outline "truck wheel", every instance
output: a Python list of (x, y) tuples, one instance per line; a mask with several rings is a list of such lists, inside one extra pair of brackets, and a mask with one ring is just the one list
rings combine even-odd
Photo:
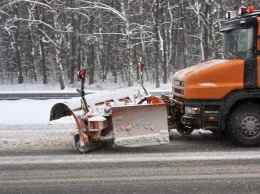
[(79, 134), (77, 134), (74, 136), (75, 144), (77, 149), (80, 154), (85, 154), (89, 152), (94, 150), (95, 148), (94, 146), (88, 145), (87, 144), (83, 145), (80, 144), (80, 139)]
[(228, 122), (228, 132), (231, 138), (236, 142), (243, 146), (255, 146), (260, 144), (260, 105), (256, 104), (249, 103), (238, 107), (234, 110), (231, 113)]
[(176, 125), (176, 129), (180, 134), (185, 135), (190, 135), (194, 130), (195, 129), (189, 128), (187, 127), (180, 122), (177, 122)]

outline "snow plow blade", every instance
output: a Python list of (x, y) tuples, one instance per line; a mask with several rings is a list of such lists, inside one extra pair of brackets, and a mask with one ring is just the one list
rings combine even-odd
[(169, 136), (167, 120), (167, 104), (144, 104), (146, 105), (128, 106), (120, 106), (112, 107), (112, 117), (114, 136), (114, 145), (122, 147), (136, 147), (156, 145), (160, 145), (169, 143)]

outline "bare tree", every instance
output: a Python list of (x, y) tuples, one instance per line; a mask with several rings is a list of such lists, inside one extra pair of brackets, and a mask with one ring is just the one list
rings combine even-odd
[[(0, 79), (3, 83), (6, 79), (10, 83), (15, 83), (15, 74), (19, 84), (27, 82), (31, 75), (38, 75), (37, 80), (42, 79), (43, 84), (53, 83), (59, 83), (61, 89), (64, 89), (66, 84), (75, 84), (76, 71), (87, 64), (89, 75), (89, 85), (97, 81), (105, 81), (112, 78), (114, 82), (122, 82), (126, 85), (132, 86), (138, 74), (138, 65), (140, 56), (145, 64), (145, 77), (147, 81), (155, 82), (155, 86), (159, 88), (161, 81), (167, 83), (170, 74), (182, 68), (219, 57), (221, 46), (221, 36), (218, 32), (226, 11), (239, 9), (243, 2), (235, 0), (226, 1), (220, 0), (194, 0), (190, 1), (184, 0), (155, 0), (151, 1), (143, 0), (61, 0), (57, 1), (41, 0), (5, 0), (0, 3), (0, 60)], [(251, 0), (255, 7), (259, 10), (260, 3), (256, 0)]]
[(10, 5), (13, 17), (11, 25), (14, 25), (10, 28), (14, 29), (12, 31), (13, 42), (11, 43), (15, 53), (14, 59), (16, 62), (17, 67), (18, 71), (18, 83), (21, 84), (24, 82), (23, 72), (23, 68), (21, 56), (21, 52), (19, 39), (20, 33), (20, 21), (16, 19), (19, 18), (19, 4), (12, 4)]

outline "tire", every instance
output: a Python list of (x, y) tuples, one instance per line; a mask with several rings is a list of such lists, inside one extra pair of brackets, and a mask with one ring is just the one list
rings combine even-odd
[(77, 150), (80, 154), (85, 154), (89, 152), (94, 150), (95, 149), (97, 148), (88, 144), (82, 145), (80, 145), (80, 138), (79, 134), (76, 134), (74, 137), (75, 143)]
[(176, 130), (181, 134), (187, 136), (191, 134), (194, 130), (194, 129), (186, 127), (185, 125), (182, 124), (184, 123), (178, 122), (176, 124)]
[(255, 146), (260, 144), (260, 105), (258, 104), (248, 103), (235, 108), (231, 113), (228, 122), (228, 132), (232, 140), (239, 144), (243, 146)]

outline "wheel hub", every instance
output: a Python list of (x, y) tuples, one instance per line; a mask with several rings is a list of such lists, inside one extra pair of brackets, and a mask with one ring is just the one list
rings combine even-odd
[(259, 135), (260, 133), (260, 125), (258, 117), (254, 115), (247, 115), (243, 117), (241, 121), (241, 126), (242, 130), (241, 132), (243, 136), (248, 137), (255, 137)]
[(256, 125), (256, 123), (252, 121), (248, 121), (247, 123), (246, 121), (246, 127), (245, 125), (246, 129), (247, 129), (251, 131), (255, 129)]

